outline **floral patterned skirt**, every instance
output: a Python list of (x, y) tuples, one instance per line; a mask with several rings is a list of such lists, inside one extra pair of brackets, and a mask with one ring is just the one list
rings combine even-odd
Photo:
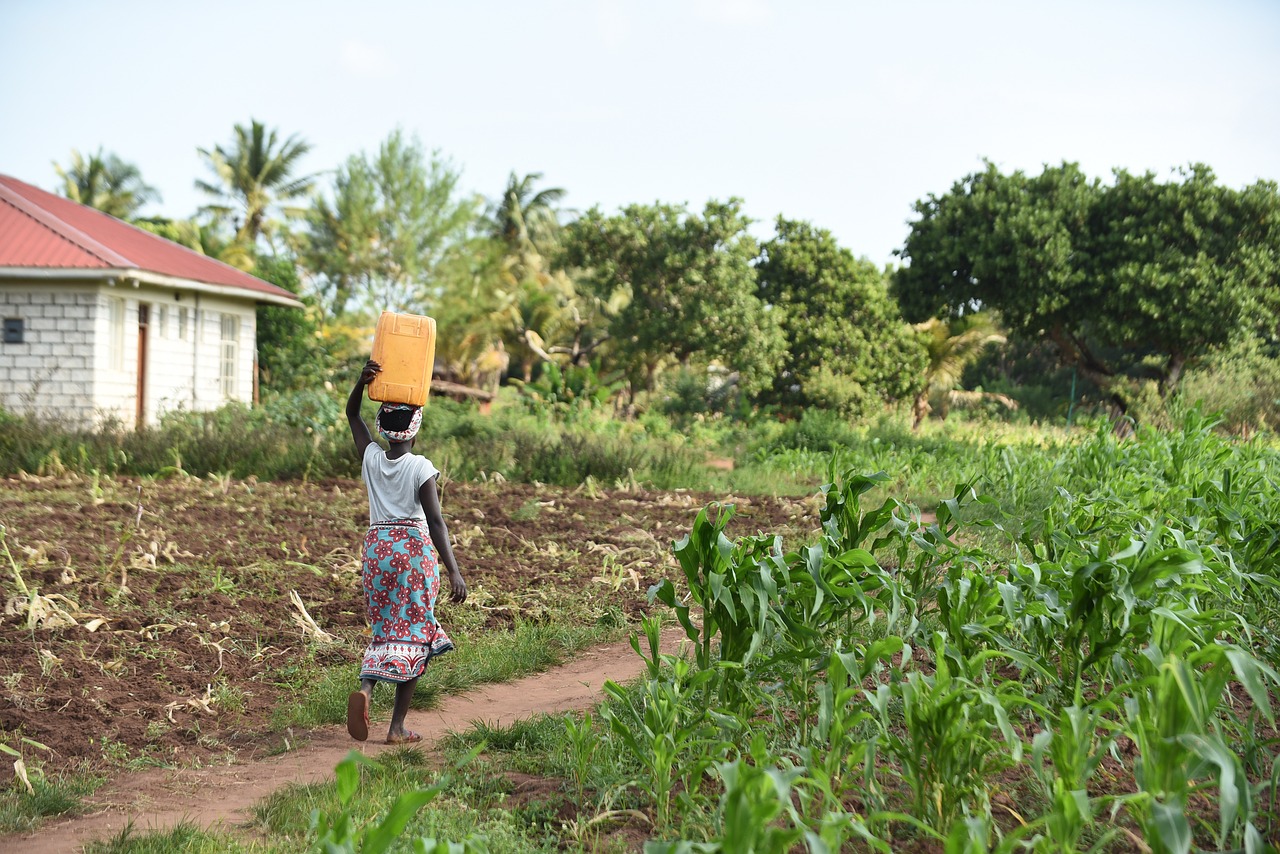
[(419, 520), (394, 520), (370, 525), (364, 541), (362, 580), (372, 638), (363, 656), (360, 678), (396, 682), (404, 682), (421, 676), (431, 658), (454, 649), (454, 645), (436, 619), (434, 609), (440, 583), (437, 554), (424, 521)]

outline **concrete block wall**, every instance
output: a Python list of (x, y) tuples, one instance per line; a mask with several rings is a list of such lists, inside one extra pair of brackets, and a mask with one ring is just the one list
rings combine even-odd
[(92, 289), (64, 284), (49, 284), (36, 287), (0, 284), (0, 319), (19, 318), (23, 323), (23, 343), (0, 343), (0, 406), (9, 412), (86, 421), (94, 412), (92, 369), (94, 354), (94, 318), (96, 299)]
[[(147, 285), (74, 286), (52, 283), (0, 285), (0, 318), (21, 317), (25, 326), (22, 344), (0, 344), (0, 406), (14, 413), (70, 417), (87, 424), (115, 420), (130, 428), (137, 422), (139, 306), (148, 305), (147, 362), (144, 402), (146, 424), (156, 424), (164, 413), (175, 409), (208, 410), (222, 406), (229, 399), (252, 402), (256, 324), (254, 303)], [(234, 390), (227, 396), (222, 379), (222, 316), (237, 318)]]

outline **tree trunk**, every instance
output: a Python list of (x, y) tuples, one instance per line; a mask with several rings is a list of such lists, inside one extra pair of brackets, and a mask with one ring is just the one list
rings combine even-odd
[(1161, 397), (1167, 400), (1176, 388), (1186, 364), (1186, 358), (1181, 354), (1171, 354), (1169, 361), (1166, 366), (1159, 385)]
[(928, 400), (927, 390), (917, 393), (913, 406), (913, 420), (912, 431), (917, 431), (922, 423), (927, 417), (931, 410)]
[(1049, 329), (1049, 337), (1059, 349), (1060, 358), (1064, 364), (1076, 366), (1082, 374), (1106, 394), (1114, 425), (1113, 430), (1119, 436), (1131, 435), (1133, 431), (1128, 414), (1128, 406), (1122, 397), (1112, 389), (1115, 378), (1115, 372), (1094, 355), (1082, 341), (1059, 325)]

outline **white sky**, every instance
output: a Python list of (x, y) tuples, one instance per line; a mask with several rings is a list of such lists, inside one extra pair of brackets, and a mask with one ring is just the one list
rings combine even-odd
[(397, 126), (454, 160), (468, 190), (496, 196), (510, 171), (545, 173), (544, 186), (562, 186), (573, 209), (658, 201), (702, 205), (710, 198), (742, 197), (763, 238), (778, 213), (831, 229), (853, 251), (882, 264), (903, 241), (912, 203), (929, 192), (941, 193), (988, 158), (1007, 170), (1075, 160), (1091, 175), (1107, 178), (1113, 166), (1162, 174), (1193, 161), (1206, 161), (1229, 186), (1280, 178), (1280, 0), (1005, 2), (816, 2), (769, 0), (438, 2), (180, 2), (0, 0), (0, 172), (55, 190), (54, 162), (102, 147), (136, 164), (164, 199), (145, 213), (188, 217), (204, 201), (191, 184), (205, 174), (195, 149), (230, 140), (232, 125), (254, 118), (314, 143), (305, 171), (333, 170), (350, 154), (373, 150)]

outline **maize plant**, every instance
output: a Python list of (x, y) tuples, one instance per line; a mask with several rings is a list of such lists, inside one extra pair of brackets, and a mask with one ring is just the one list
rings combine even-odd
[[(1098, 804), (1089, 795), (1087, 786), (1113, 740), (1109, 735), (1098, 736), (1105, 723), (1101, 709), (1095, 706), (1084, 708), (1072, 705), (1062, 709), (1054, 720), (1046, 721), (1044, 730), (1034, 737), (1032, 749), (1033, 765), (1044, 786), (1049, 809), (1043, 817), (1045, 837), (1037, 842), (1037, 852), (1077, 853), (1083, 835), (1092, 825)], [(1089, 850), (1102, 850), (1116, 833), (1112, 831), (1103, 835)]]
[(741, 679), (746, 665), (759, 648), (767, 632), (781, 622), (776, 607), (780, 592), (775, 574), (783, 569), (780, 542), (778, 537), (747, 537), (734, 544), (723, 532), (734, 512), (733, 506), (712, 505), (700, 511), (689, 534), (675, 544), (674, 551), (681, 566), (692, 602), (701, 608), (702, 625), (694, 624), (689, 603), (681, 599), (669, 579), (649, 589), (650, 602), (656, 599), (673, 608), (689, 639), (694, 643), (696, 663), (701, 671), (716, 671), (721, 699), (733, 705), (742, 703)]
[(1197, 646), (1184, 629), (1171, 620), (1162, 621), (1156, 644), (1147, 648), (1142, 673), (1125, 702), (1126, 732), (1139, 749), (1134, 771), (1138, 791), (1127, 804), (1153, 851), (1178, 853), (1190, 851), (1194, 832), (1185, 810), (1192, 795), (1211, 790), (1218, 805), (1219, 820), (1213, 832), (1220, 850), (1232, 843), (1260, 852), (1262, 836), (1254, 824), (1255, 812), (1253, 789), (1238, 757), (1222, 736), (1217, 721), (1219, 707), (1228, 696), (1227, 685), (1234, 680), (1243, 687), (1264, 717), (1275, 725), (1267, 689), (1280, 687), (1280, 675), (1239, 647), (1215, 644)]
[[(939, 832), (945, 832), (964, 810), (988, 810), (988, 782), (997, 772), (1021, 759), (1022, 744), (1013, 728), (1001, 697), (991, 690), (953, 672), (945, 647), (945, 635), (934, 634), (934, 672), (931, 676), (913, 670), (899, 684), (878, 686), (875, 692), (863, 692), (878, 714), (879, 738), (888, 753), (899, 761), (902, 777), (912, 791), (914, 814)], [(901, 699), (901, 715), (891, 712), (890, 699)], [(1000, 731), (1002, 740), (992, 734)]]

